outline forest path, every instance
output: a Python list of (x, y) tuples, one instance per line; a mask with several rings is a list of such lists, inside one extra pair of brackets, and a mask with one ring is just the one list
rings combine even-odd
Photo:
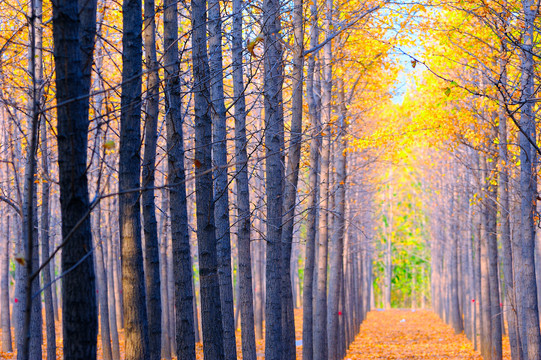
[[(455, 335), (453, 329), (447, 325), (432, 312), (427, 310), (389, 310), (387, 311), (371, 311), (361, 326), (359, 333), (347, 352), (345, 360), (372, 359), (483, 359), (474, 349), (473, 345), (464, 334)], [(504, 351), (505, 358), (510, 358), (507, 346)]]

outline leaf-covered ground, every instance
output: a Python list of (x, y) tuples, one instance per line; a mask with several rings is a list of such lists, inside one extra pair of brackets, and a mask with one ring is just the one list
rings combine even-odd
[[(423, 310), (392, 310), (388, 311), (373, 311), (369, 313), (357, 337), (350, 347), (345, 358), (347, 360), (374, 359), (400, 360), (419, 359), (482, 359), (480, 355), (474, 351), (473, 346), (463, 334), (455, 335), (451, 327), (445, 324), (431, 311)], [(295, 310), (296, 333), (297, 343), (301, 345), (302, 333), (302, 310)], [(259, 340), (257, 344), (258, 358), (264, 358), (264, 340)], [(510, 359), (508, 342), (504, 340), (504, 359)], [(0, 359), (15, 359), (15, 353), (8, 354), (0, 352)], [(202, 344), (198, 343), (197, 348), (197, 359), (203, 359)], [(61, 341), (59, 339), (57, 353), (58, 359), (62, 359)], [(239, 360), (241, 358), (240, 331), (237, 335)], [(302, 346), (297, 346), (297, 359), (302, 359)], [(101, 351), (101, 340), (98, 340), (98, 358), (102, 360)], [(57, 336), (62, 335), (57, 330)], [(121, 350), (123, 346), (121, 339)], [(46, 350), (44, 346), (44, 355)]]
[(442, 322), (433, 312), (424, 310), (391, 310), (389, 311), (371, 311), (362, 325), (359, 333), (347, 352), (346, 359), (354, 360), (363, 359), (390, 359), (402, 360), (411, 359), (483, 359), (475, 350), (464, 334), (455, 335), (451, 327)]

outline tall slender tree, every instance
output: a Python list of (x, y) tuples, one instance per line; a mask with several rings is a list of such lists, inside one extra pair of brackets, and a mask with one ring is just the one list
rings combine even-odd
[[(305, 266), (304, 271), (303, 294), (303, 359), (312, 360), (314, 355), (314, 329), (313, 322), (314, 309), (313, 305), (317, 289), (314, 289), (315, 269), (316, 261), (315, 257), (316, 251), (318, 216), (319, 186), (318, 178), (319, 170), (319, 156), (321, 136), (320, 131), (320, 110), (318, 107), (318, 96), (315, 82), (316, 78), (316, 52), (308, 58), (306, 82), (307, 99), (310, 123), (312, 128), (310, 147), (310, 163), (309, 186), (310, 192), (307, 201), (308, 212), (307, 217), (307, 229), (305, 255)], [(317, 6), (314, 2), (310, 4), (311, 20), (311, 46), (314, 47), (318, 45), (318, 25)]]
[(96, 359), (97, 325), (97, 303), (95, 293), (95, 278), (93, 265), (92, 242), (89, 214), (90, 208), (86, 167), (87, 151), (88, 113), (89, 105), (88, 95), (90, 91), (90, 67), (92, 63), (95, 34), (96, 1), (90, 0), (81, 5), (81, 1), (60, 0), (53, 3), (53, 35), (56, 78), (57, 126), (58, 156), (62, 234), (63, 243), (62, 252), (62, 269), (64, 273), (62, 291), (63, 350), (65, 358), (87, 360)]
[(520, 48), (521, 70), (521, 100), (520, 123), (521, 131), (519, 135), (520, 157), (521, 234), (521, 238), (513, 252), (513, 256), (517, 261), (513, 264), (517, 297), (517, 305), (520, 327), (520, 336), (524, 359), (532, 359), (541, 357), (541, 335), (539, 329), (539, 318), (534, 253), (535, 245), (535, 231), (534, 216), (536, 199), (537, 181), (535, 173), (536, 151), (532, 145), (536, 143), (536, 130), (532, 99), (535, 91), (533, 48), (534, 48), (534, 22), (536, 15), (536, 7), (533, 0), (522, 0), (522, 7), (524, 18), (524, 26)]
[(142, 7), (141, 0), (125, 0), (122, 5), (123, 21), (122, 85), (119, 160), (119, 227), (120, 231), (123, 307), (126, 343), (125, 348), (127, 358), (137, 360), (149, 359), (149, 341), (146, 297), (141, 232), (140, 209), (140, 198), (139, 194), (141, 161), (140, 155), (141, 131), (142, 45)]
[(296, 358), (295, 329), (293, 296), (291, 270), (291, 257), (297, 194), (297, 188), (299, 173), (299, 164), (301, 152), (302, 134), (304, 55), (304, 35), (303, 0), (296, 0), (293, 6), (294, 48), (292, 78), (291, 119), (289, 143), (289, 153), (284, 181), (283, 220), (283, 227), (281, 237), (282, 247), (282, 339), (284, 347), (283, 352), (283, 359), (291, 359)]
[[(170, 225), (174, 259), (179, 262), (174, 268), (174, 280), (175, 286), (174, 293), (176, 312), (174, 320), (176, 344), (176, 351), (178, 358), (190, 360), (195, 359), (195, 338), (193, 305), (194, 291), (192, 285), (192, 273), (186, 192), (186, 183), (184, 157), (185, 157), (183, 128), (183, 119), (181, 109), (181, 93), (179, 73), (180, 62), (178, 48), (178, 3), (174, 0), (165, 0), (164, 23), (164, 63), (165, 93), (168, 160), (168, 197), (164, 194), (164, 204), (168, 202), (171, 218)], [(167, 244), (167, 234), (164, 230), (163, 241)], [(163, 219), (165, 227), (167, 220)], [(168, 320), (173, 323), (173, 318)], [(166, 259), (166, 255), (161, 258)]]
[(222, 18), (219, 0), (208, 0), (209, 62), (211, 80), (210, 84), (211, 102), (211, 115), (213, 126), (213, 145), (212, 152), (213, 164), (216, 168), (213, 172), (214, 180), (215, 215), (217, 244), (218, 268), (224, 342), (224, 353), (227, 359), (233, 360), (237, 358), (236, 349), (231, 263), (231, 250), (229, 212), (229, 195), (228, 178), (226, 110), (225, 106), (223, 76), (222, 33)]
[(160, 275), (159, 252), (157, 223), (155, 211), (156, 206), (154, 189), (156, 168), (155, 163), (156, 158), (157, 130), (159, 107), (159, 79), (156, 46), (155, 2), (151, 0), (144, 0), (144, 29), (145, 65), (148, 70), (145, 121), (145, 132), (144, 155), (142, 166), (142, 178), (143, 184), (142, 203), (143, 226), (145, 249), (145, 275), (149, 336), (149, 360), (161, 360), (161, 321), (162, 315), (160, 285)]
[(203, 336), (203, 352), (206, 360), (214, 359), (220, 360), (225, 358), (223, 343), (223, 329), (216, 324), (222, 324), (218, 268), (216, 230), (214, 218), (214, 210), (212, 154), (212, 127), (210, 101), (210, 80), (208, 76), (210, 72), (207, 53), (207, 23), (206, 0), (194, 0), (191, 4), (192, 36), (193, 47), (192, 52), (194, 87), (195, 129), (195, 157), (194, 161), (196, 181), (197, 233), (199, 260), (202, 324)]
[(266, 262), (265, 340), (265, 358), (269, 360), (279, 360), (283, 359), (285, 345), (282, 338), (281, 285), (281, 277), (282, 267), (290, 264), (282, 264), (282, 247), (281, 236), (282, 232), (283, 184), (284, 173), (282, 156), (283, 146), (283, 113), (282, 90), (283, 80), (282, 51), (280, 33), (281, 27), (280, 18), (280, 3), (276, 0), (264, 0), (263, 5), (264, 68), (264, 92), (266, 167), (265, 171), (267, 207)]
[(234, 114), (235, 122), (235, 142), (237, 206), (238, 227), (237, 242), (238, 255), (239, 289), (237, 306), (240, 307), (241, 323), (242, 355), (245, 360), (256, 360), (257, 356), (256, 351), (254, 325), (254, 300), (252, 286), (251, 227), (250, 197), (248, 171), (248, 158), (247, 149), (248, 143), (246, 133), (246, 120), (247, 114), (246, 105), (243, 64), (243, 14), (244, 2), (240, 0), (233, 0), (232, 47), (233, 87), (235, 102)]

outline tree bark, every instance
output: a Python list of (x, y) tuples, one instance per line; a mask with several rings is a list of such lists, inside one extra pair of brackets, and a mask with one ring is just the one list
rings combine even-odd
[[(497, 185), (495, 186), (489, 182), (486, 189), (488, 194), (486, 207), (487, 217), (487, 228), (486, 232), (487, 242), (487, 250), (489, 270), (490, 291), (489, 304), (485, 304), (491, 307), (491, 353), (490, 358), (493, 360), (502, 360), (502, 309), (500, 306), (500, 298), (499, 283), (500, 273), (498, 269), (498, 254), (497, 231), (497, 210), (498, 206), (497, 197)], [(497, 159), (492, 158), (487, 163), (487, 178), (492, 180), (495, 174)]]
[(90, 67), (92, 63), (95, 32), (96, 1), (86, 1), (83, 6), (74, 1), (60, 0), (53, 4), (53, 30), (56, 83), (57, 118), (58, 157), (63, 248), (62, 249), (62, 270), (65, 274), (62, 280), (63, 338), (63, 352), (66, 359), (96, 360), (97, 324), (97, 306), (95, 292), (95, 278), (93, 264), (92, 239), (89, 214), (88, 183), (86, 169), (87, 149), (88, 115), (89, 101), (84, 95), (90, 94)]
[(10, 296), (9, 292), (10, 288), (9, 283), (9, 256), (10, 252), (9, 248), (10, 242), (10, 217), (8, 214), (5, 218), (5, 240), (3, 241), (4, 245), (3, 251), (1, 256), (2, 276), (0, 280), (0, 286), (3, 290), (0, 299), (0, 306), (2, 309), (1, 316), (2, 336), (1, 351), (9, 353), (13, 352), (11, 327), (10, 308)]
[[(490, 286), (491, 284), (489, 271), (488, 246), (489, 216), (487, 207), (489, 206), (485, 200), (481, 205), (481, 220), (480, 253), (480, 268), (481, 286), (480, 311), (481, 323), (480, 346), (482, 356), (487, 359), (491, 359), (492, 339), (492, 308), (490, 299), (491, 293)], [(487, 179), (486, 163), (485, 154), (480, 157), (481, 179)], [(486, 192), (488, 183), (484, 182), (482, 191)]]
[(456, 210), (457, 206), (455, 203), (455, 194), (454, 187), (451, 185), (451, 191), (449, 192), (451, 204), (450, 209), (450, 216), (449, 220), (451, 224), (449, 233), (449, 239), (446, 240), (450, 242), (450, 254), (448, 267), (450, 280), (449, 308), (450, 316), (450, 322), (456, 334), (460, 334), (464, 330), (462, 317), (459, 306), (459, 287), (458, 254), (458, 227), (457, 218), (458, 214)]
[(240, 307), (241, 321), (242, 357), (247, 360), (257, 360), (254, 326), (254, 300), (252, 288), (251, 245), (251, 222), (247, 148), (248, 144), (246, 133), (246, 102), (244, 92), (243, 57), (242, 19), (244, 5), (243, 0), (233, 0), (232, 47), (233, 82), (235, 102), (234, 116), (235, 120), (236, 181), (237, 199), (238, 233), (237, 237), (239, 282), (238, 305)]
[(193, 303), (192, 272), (188, 222), (188, 215), (186, 195), (186, 180), (185, 176), (183, 122), (181, 110), (180, 80), (178, 74), (179, 68), (178, 41), (178, 24), (177, 1), (167, 0), (165, 4), (164, 35), (164, 48), (167, 49), (164, 56), (166, 88), (165, 94), (166, 102), (166, 115), (168, 159), (169, 208), (171, 216), (171, 229), (174, 260), (178, 261), (178, 265), (174, 266), (175, 300), (176, 312), (175, 319), (176, 331), (175, 335), (177, 355), (179, 359), (195, 359), (195, 340)]
[(293, 6), (294, 48), (292, 74), (291, 122), (290, 126), (289, 153), (285, 175), (283, 207), (282, 211), (283, 221), (283, 227), (281, 236), (282, 248), (282, 278), (281, 282), (282, 302), (282, 337), (283, 349), (282, 360), (296, 359), (295, 329), (293, 295), (291, 275), (291, 257), (298, 182), (299, 172), (299, 164), (301, 153), (303, 104), (304, 42), (303, 0), (295, 0)]
[(148, 71), (145, 122), (145, 131), (144, 156), (142, 166), (142, 178), (143, 184), (142, 203), (143, 226), (145, 249), (144, 267), (146, 287), (149, 340), (149, 360), (161, 360), (161, 317), (162, 309), (161, 305), (159, 252), (157, 223), (155, 211), (155, 193), (153, 189), (155, 185), (157, 129), (159, 107), (159, 82), (158, 65), (156, 51), (156, 38), (155, 5), (154, 0), (144, 0), (144, 39), (146, 68)]
[(338, 88), (340, 112), (338, 121), (337, 134), (337, 143), (335, 148), (336, 176), (337, 181), (335, 195), (335, 205), (334, 210), (335, 218), (332, 238), (330, 246), (330, 270), (329, 283), (327, 324), (328, 340), (328, 360), (337, 360), (341, 358), (340, 341), (344, 339), (340, 335), (340, 321), (343, 321), (344, 315), (344, 307), (340, 305), (344, 298), (340, 296), (342, 291), (341, 286), (343, 283), (343, 264), (344, 246), (345, 212), (346, 152), (347, 145), (346, 134), (346, 106), (344, 97), (343, 80), (339, 80)]
[(283, 186), (284, 171), (283, 166), (283, 108), (282, 95), (283, 73), (281, 40), (280, 5), (278, 0), (264, 0), (263, 5), (264, 63), (264, 96), (265, 118), (266, 176), (267, 215), (266, 278), (265, 329), (265, 359), (270, 360), (283, 360), (285, 345), (282, 338), (282, 325), (281, 302), (282, 295), (281, 282), (282, 268), (288, 264), (282, 264), (282, 244), (281, 240), (282, 232)]
[[(328, 246), (328, 232), (330, 215), (329, 211), (330, 165), (330, 157), (331, 141), (330, 143), (332, 104), (332, 41), (327, 41), (324, 47), (322, 66), (323, 77), (322, 96), (322, 111), (323, 117), (322, 122), (323, 130), (326, 134), (322, 135), (321, 153), (320, 187), (320, 200), (319, 231), (318, 257), (317, 264), (317, 291), (314, 315), (315, 319), (314, 324), (314, 359), (321, 360), (328, 358), (327, 330), (327, 272)], [(326, 16), (324, 20), (324, 26), (327, 33), (327, 39), (330, 35), (332, 22), (332, 9), (333, 5), (332, 0), (326, 0)]]
[[(307, 207), (308, 211), (306, 229), (307, 233), (306, 237), (305, 262), (303, 288), (303, 359), (308, 360), (312, 360), (314, 356), (314, 328), (313, 324), (314, 306), (314, 293), (317, 294), (317, 288), (314, 292), (315, 252), (317, 237), (317, 220), (319, 196), (319, 184), (318, 180), (319, 168), (319, 156), (321, 136), (321, 132), (319, 120), (319, 112), (315, 86), (316, 53), (309, 57), (306, 81), (309, 113), (309, 117), (312, 129), (310, 148), (310, 159), (309, 188), (310, 192), (307, 199)], [(312, 18), (311, 41), (311, 47), (317, 46), (318, 40), (317, 9), (316, 3), (312, 3), (310, 7)]]
[(107, 229), (107, 238), (105, 239), (106, 259), (107, 264), (106, 269), (106, 275), (108, 292), (109, 322), (111, 333), (112, 348), (113, 354), (113, 359), (120, 360), (120, 352), (117, 316), (117, 303), (114, 297), (122, 295), (120, 294), (115, 295), (117, 288), (114, 279), (114, 266), (115, 268), (114, 256), (113, 235), (112, 224), (111, 198), (107, 202), (107, 219), (106, 223)]
[(525, 15), (520, 58), (521, 58), (521, 82), (522, 94), (521, 99), (523, 103), (520, 114), (520, 126), (522, 130), (519, 135), (520, 155), (521, 227), (521, 238), (513, 252), (513, 259), (518, 260), (513, 263), (517, 298), (517, 305), (521, 342), (522, 340), (523, 359), (536, 359), (541, 357), (541, 337), (539, 327), (539, 319), (534, 255), (535, 243), (535, 224), (534, 217), (536, 200), (536, 192), (537, 184), (535, 163), (537, 155), (530, 141), (535, 143), (536, 137), (535, 117), (532, 99), (534, 95), (534, 64), (533, 53), (534, 31), (534, 22), (536, 15), (534, 0), (522, 0), (523, 10)]
[(212, 106), (211, 110), (213, 137), (212, 154), (213, 164), (217, 169), (213, 171), (214, 179), (215, 216), (218, 263), (218, 274), (220, 286), (220, 300), (221, 304), (224, 348), (225, 359), (233, 360), (237, 358), (236, 349), (231, 262), (231, 246), (229, 216), (229, 198), (228, 191), (226, 111), (224, 98), (222, 41), (222, 21), (219, 0), (208, 0), (209, 59), (210, 75), (211, 79), (210, 88)]
[[(166, 211), (161, 213), (160, 222), (161, 235), (160, 238), (160, 258), (161, 284), (162, 312), (162, 332), (161, 353), (161, 357), (166, 360), (171, 360), (171, 348), (169, 328), (169, 321), (173, 321), (173, 319), (169, 319), (169, 309), (168, 304), (169, 294), (168, 290), (167, 253), (167, 217)], [(164, 189), (162, 193), (161, 208), (166, 210), (168, 206), (166, 191), (169, 191)]]
[(141, 133), (140, 125), (141, 119), (142, 47), (142, 11), (141, 0), (124, 0), (122, 7), (123, 14), (122, 59), (122, 84), (119, 159), (119, 217), (121, 252), (122, 286), (125, 335), (125, 344), (126, 358), (136, 360), (145, 360), (149, 358), (149, 339), (142, 243), (141, 238), (140, 205), (140, 195), (137, 190), (140, 186), (140, 176), (141, 162), (140, 155)]
[[(102, 351), (104, 360), (112, 360), (113, 357), (112, 352), (109, 316), (108, 299), (108, 291), (104, 264), (103, 247), (103, 243), (101, 231), (101, 207), (99, 204), (96, 210), (95, 233), (94, 246), (96, 254), (95, 255), (95, 264), (97, 283), (97, 294), (99, 306)], [(97, 136), (99, 140), (99, 130)], [(56, 354), (55, 356), (51, 359), (56, 359)]]
[(197, 219), (197, 234), (199, 255), (201, 306), (203, 338), (203, 351), (206, 360), (220, 360), (225, 358), (224, 352), (223, 329), (216, 324), (222, 324), (222, 319), (218, 273), (217, 245), (214, 215), (214, 205), (211, 152), (212, 148), (212, 128), (210, 102), (209, 66), (207, 54), (207, 29), (206, 0), (195, 0), (191, 2), (192, 38), (193, 47), (192, 52), (194, 86), (195, 128), (195, 164)]

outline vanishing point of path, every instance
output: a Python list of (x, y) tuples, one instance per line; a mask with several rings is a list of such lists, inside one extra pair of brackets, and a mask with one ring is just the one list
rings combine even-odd
[[(455, 335), (453, 329), (445, 324), (432, 312), (425, 310), (390, 310), (388, 311), (375, 311), (369, 312), (367, 318), (361, 326), (360, 331), (347, 353), (345, 360), (370, 359), (475, 359), (483, 359), (473, 348), (473, 344), (463, 334)], [(509, 354), (508, 341), (504, 342), (504, 358), (510, 358)]]

